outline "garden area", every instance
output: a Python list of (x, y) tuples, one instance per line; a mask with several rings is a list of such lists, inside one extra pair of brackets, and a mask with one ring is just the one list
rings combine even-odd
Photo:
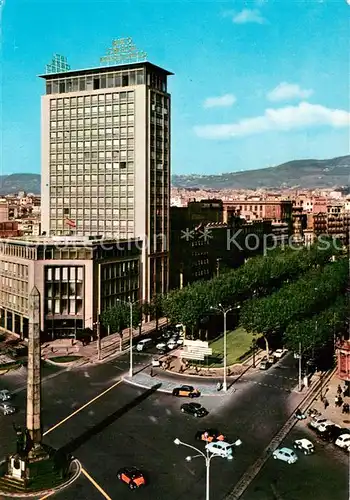
[[(227, 366), (242, 362), (249, 354), (251, 350), (253, 338), (253, 334), (249, 333), (242, 327), (238, 327), (235, 330), (227, 332)], [(223, 367), (224, 340), (224, 336), (222, 335), (209, 344), (212, 349), (212, 355), (208, 357), (207, 364), (208, 367), (212, 368)]]

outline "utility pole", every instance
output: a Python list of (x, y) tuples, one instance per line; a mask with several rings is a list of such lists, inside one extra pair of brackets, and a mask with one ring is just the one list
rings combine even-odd
[(98, 314), (97, 324), (96, 322), (97, 332), (97, 344), (98, 356), (98, 360), (101, 360), (101, 340), (100, 323), (100, 318)]
[(257, 367), (256, 366), (255, 353), (256, 348), (256, 344), (253, 340), (253, 368)]
[(132, 377), (133, 375), (133, 304), (130, 297), (129, 296), (130, 316), (130, 359), (129, 376)]
[(302, 359), (301, 346), (301, 342), (299, 342), (299, 388), (298, 386), (299, 393), (302, 389)]

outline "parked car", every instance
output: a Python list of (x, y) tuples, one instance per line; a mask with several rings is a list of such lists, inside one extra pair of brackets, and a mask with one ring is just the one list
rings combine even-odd
[(322, 439), (329, 442), (333, 442), (334, 443), (342, 433), (342, 429), (337, 425), (328, 425), (324, 431), (320, 431), (319, 429), (316, 429), (316, 434)]
[(145, 350), (151, 346), (152, 344), (152, 340), (151, 338), (147, 338), (141, 340), (137, 343), (136, 350), (140, 352)]
[(272, 356), (278, 359), (280, 359), (287, 353), (287, 349), (277, 349), (273, 352)]
[(348, 450), (350, 446), (350, 434), (342, 434), (336, 439), (335, 444), (340, 448)]
[(222, 434), (216, 429), (205, 429), (207, 430), (202, 430), (197, 432), (195, 436), (195, 440), (200, 440), (208, 442), (219, 441), (225, 441), (225, 436)]
[(183, 413), (187, 413), (199, 418), (203, 417), (209, 414), (208, 410), (207, 410), (201, 405), (197, 403), (186, 403), (181, 406), (181, 412)]
[(298, 459), (298, 458), (294, 451), (291, 449), (284, 447), (279, 449), (278, 449), (273, 452), (273, 457), (274, 459), (278, 459), (286, 462), (289, 464), (295, 463)]
[(307, 439), (303, 438), (294, 441), (294, 448), (297, 449), (301, 450), (305, 455), (312, 454), (314, 451), (314, 446), (312, 442)]
[(313, 429), (317, 429), (321, 424), (327, 421), (327, 419), (321, 415), (316, 417), (315, 417), (312, 419), (310, 421), (308, 425)]
[(260, 370), (266, 370), (270, 367), (272, 363), (266, 358), (265, 358), (261, 360), (259, 367)]
[(233, 459), (232, 445), (226, 442), (222, 441), (214, 441), (216, 442), (211, 442), (205, 445), (205, 448), (211, 453), (220, 456), (229, 460)]
[(330, 420), (327, 420), (319, 424), (317, 428), (320, 433), (325, 432), (328, 427), (336, 425), (335, 424), (334, 422)]
[(4, 389), (5, 390), (0, 390), (0, 401), (7, 401), (11, 399), (11, 394), (8, 390)]
[(156, 344), (156, 349), (162, 351), (168, 349), (167, 343), (166, 343), (162, 341)]
[(178, 344), (177, 343), (177, 339), (173, 337), (167, 342), (167, 346), (169, 350), (172, 350), (176, 348)]
[(182, 397), (186, 397), (195, 398), (200, 397), (201, 394), (199, 390), (194, 388), (194, 387), (187, 385), (182, 385), (182, 386), (174, 388), (172, 394), (173, 396)]
[(120, 469), (117, 473), (117, 477), (120, 481), (129, 486), (130, 489), (135, 489), (146, 485), (146, 480), (144, 474), (140, 470), (135, 467), (127, 467)]
[(0, 413), (2, 413), (4, 415), (11, 415), (15, 413), (16, 412), (16, 408), (10, 404), (8, 403), (0, 403)]

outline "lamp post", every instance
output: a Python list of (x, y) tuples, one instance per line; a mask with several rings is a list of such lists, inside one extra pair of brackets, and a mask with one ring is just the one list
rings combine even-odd
[(224, 366), (223, 387), (223, 391), (226, 392), (227, 390), (227, 323), (226, 319), (229, 312), (235, 309), (239, 309), (241, 307), (240, 305), (234, 306), (229, 307), (225, 309), (220, 302), (217, 307), (212, 307), (209, 309), (222, 313), (224, 318)]
[(119, 299), (116, 301), (121, 302), (129, 306), (130, 310), (130, 340), (129, 338), (130, 344), (130, 348), (129, 346), (130, 351), (129, 372), (129, 376), (133, 378), (133, 306), (138, 303), (141, 299), (137, 300), (134, 302), (131, 301), (131, 297), (129, 296), (127, 302), (122, 301)]
[[(210, 500), (210, 465), (212, 458), (216, 457), (220, 457), (220, 455), (214, 453), (210, 453), (207, 448), (205, 453), (193, 446), (183, 442), (177, 438), (173, 441), (177, 445), (181, 445), (194, 450), (197, 454), (193, 456), (187, 456), (186, 461), (190, 462), (192, 459), (201, 457), (204, 458), (206, 467), (206, 495), (205, 500)], [(230, 446), (240, 446), (243, 442), (239, 439)], [(228, 461), (233, 459), (232, 455), (227, 457)]]

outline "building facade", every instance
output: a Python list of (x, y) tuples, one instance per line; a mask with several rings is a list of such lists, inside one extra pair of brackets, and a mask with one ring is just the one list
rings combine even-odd
[(79, 236), (98, 234), (110, 239), (139, 238), (143, 240), (142, 260), (143, 266), (142, 281), (142, 299), (149, 301), (155, 293), (165, 293), (168, 288), (169, 260), (168, 247), (169, 239), (170, 173), (170, 95), (167, 89), (167, 79), (172, 73), (147, 62), (137, 63), (42, 75), (46, 82), (46, 94), (42, 98), (42, 229), (47, 235), (75, 235)]
[(99, 314), (119, 301), (137, 301), (140, 297), (140, 284), (141, 274), (140, 259), (142, 242), (135, 239), (120, 241), (111, 241), (90, 237), (70, 237), (32, 238), (8, 238), (0, 241), (0, 281), (1, 285), (0, 310), (0, 326), (3, 331), (15, 333), (26, 339), (28, 333), (28, 299), (32, 288), (36, 286), (40, 294), (41, 305), (40, 316), (40, 328), (45, 334), (45, 338), (68, 337), (75, 337), (78, 332), (88, 328), (93, 329), (99, 319)]

